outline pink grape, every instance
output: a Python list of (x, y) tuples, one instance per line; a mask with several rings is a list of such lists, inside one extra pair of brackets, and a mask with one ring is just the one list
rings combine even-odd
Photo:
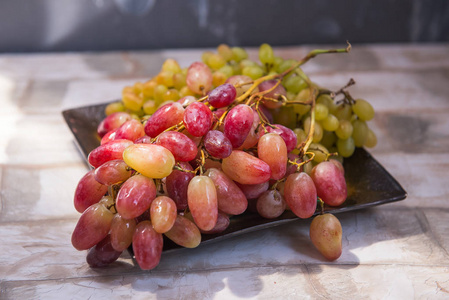
[[(264, 95), (265, 98), (270, 98), (275, 99), (277, 100), (281, 98), (281, 96), (286, 96), (286, 89), (282, 86), (284, 85), (280, 84), (270, 92)], [(269, 80), (262, 82), (259, 86), (259, 90), (260, 92), (268, 90), (275, 86), (278, 80), (272, 79), (274, 80)], [(268, 107), (266, 108), (274, 109), (279, 107), (282, 106), (282, 102), (276, 102), (268, 100), (263, 100), (262, 102), (264, 106)]]
[(271, 172), (271, 179), (278, 180), (284, 177), (286, 173), (288, 157), (287, 156), (287, 148), (285, 143), (283, 139), (277, 134), (273, 133), (269, 133), (264, 135), (259, 139), (258, 146), (258, 155), (260, 159), (268, 164), (270, 168)]
[[(236, 88), (237, 95), (235, 96), (237, 97), (241, 96), (243, 94), (251, 87), (253, 80), (249, 77), (245, 75), (235, 75), (228, 78), (225, 83), (227, 83), (231, 84), (235, 86), (243, 84), (245, 85), (243, 85)], [(257, 92), (259, 91), (258, 87), (252, 92)], [(248, 84), (244, 84), (245, 83), (249, 83)]]
[(211, 127), (212, 123), (212, 113), (210, 109), (203, 103), (199, 102), (194, 102), (185, 109), (183, 121), (186, 128), (189, 133), (194, 136), (199, 137), (205, 135)]
[(117, 184), (121, 182), (125, 181), (132, 175), (132, 171), (128, 169), (127, 164), (123, 160), (119, 159), (117, 160), (113, 160), (106, 162), (97, 168), (94, 173), (95, 175), (95, 179), (102, 184), (106, 185), (110, 185)]
[(147, 136), (154, 138), (165, 130), (183, 121), (184, 109), (180, 103), (172, 102), (174, 103), (169, 103), (161, 107), (150, 117), (145, 125), (144, 129)]
[[(289, 176), (289, 175), (294, 173), (298, 171), (298, 169), (296, 165), (288, 163), (286, 172), (285, 177)], [(296, 161), (297, 163), (301, 163), (302, 161), (297, 154), (291, 153), (289, 153), (287, 157), (288, 157), (288, 160), (292, 161)], [(299, 171), (302, 171), (303, 168), (301, 166)]]
[(116, 203), (116, 207), (117, 211), (123, 218), (128, 219), (136, 218), (142, 214), (148, 209), (150, 208), (151, 203), (156, 196), (156, 187), (153, 180), (142, 175), (139, 174), (132, 177), (125, 182), (121, 187), (117, 195)]
[(341, 171), (336, 164), (328, 161), (323, 161), (317, 165), (313, 168), (310, 175), (316, 187), (317, 195), (327, 204), (331, 206), (338, 206), (342, 204), (346, 199), (347, 195), (347, 188), (345, 180), (344, 175)]
[(219, 211), (218, 213), (217, 222), (215, 226), (211, 230), (207, 231), (200, 230), (201, 233), (208, 234), (217, 234), (222, 232), (228, 228), (230, 224), (230, 220), (229, 216), (225, 213)]
[(84, 211), (78, 221), (72, 234), (71, 241), (74, 248), (78, 250), (86, 250), (92, 247), (97, 244), (106, 237), (110, 229), (111, 224), (113, 215), (105, 206), (99, 203), (97, 203), (92, 205)]
[(245, 140), (242, 145), (238, 148), (239, 150), (252, 148), (253, 147), (257, 144), (260, 136), (259, 135), (258, 131), (260, 120), (260, 118), (257, 112), (258, 111), (253, 111), (254, 120), (250, 130)]
[(284, 186), (284, 197), (287, 204), (294, 214), (300, 218), (307, 218), (311, 217), (315, 213), (317, 202), (317, 194), (315, 186), (310, 176), (303, 172), (299, 173), (295, 173), (288, 176)]
[(260, 107), (259, 105), (259, 110), (261, 113), (270, 124), (273, 124), (274, 122), (274, 118), (271, 110), (262, 105)]
[(172, 153), (166, 148), (162, 146), (154, 144), (133, 144), (126, 149), (123, 153), (123, 159), (127, 165), (143, 175), (147, 177), (157, 179), (166, 177), (171, 173), (175, 164), (175, 159)]
[(260, 195), (257, 201), (256, 207), (257, 211), (262, 217), (270, 219), (279, 217), (286, 209), (286, 203), (283, 197), (279, 191), (275, 190), (269, 190)]
[(99, 125), (98, 124), (97, 133), (98, 133), (100, 137), (102, 137), (107, 133), (112, 130), (119, 128), (123, 123), (132, 119), (131, 115), (125, 112), (118, 112), (111, 114), (101, 121)]
[[(187, 208), (187, 189), (191, 179), (195, 176), (193, 173), (180, 171), (178, 170), (174, 170), (166, 179), (166, 187), (169, 197), (173, 199), (176, 204), (178, 210), (183, 210)], [(187, 163), (180, 163), (180, 167), (186, 170), (192, 171), (194, 169)]]
[(270, 126), (266, 126), (267, 131), (271, 133), (276, 133), (280, 135), (283, 138), (285, 143), (287, 147), (287, 152), (291, 152), (297, 145), (297, 137), (293, 130), (282, 125), (278, 124), (272, 124), (277, 128), (271, 128)]
[(135, 219), (128, 219), (130, 220), (124, 219), (119, 213), (115, 214), (111, 224), (110, 234), (111, 242), (112, 247), (117, 251), (121, 252), (125, 250), (130, 246), (132, 242), (132, 238), (135, 231), (136, 225), (137, 225)]
[(204, 146), (207, 152), (212, 156), (220, 159), (228, 157), (232, 151), (232, 145), (228, 138), (220, 131), (216, 130), (210, 130), (204, 138)]
[(146, 135), (143, 136), (137, 139), (134, 143), (137, 144), (139, 143), (150, 144), (152, 143), (152, 138)]
[(207, 176), (212, 179), (216, 189), (217, 194), (218, 208), (221, 211), (227, 214), (234, 215), (238, 215), (242, 213), (246, 210), (248, 203), (244, 193), (240, 189), (231, 179), (226, 176), (226, 174), (219, 170), (214, 168), (209, 168), (203, 175)]
[(224, 125), (224, 132), (225, 136), (229, 139), (233, 147), (236, 148), (240, 147), (244, 142), (250, 131), (253, 124), (254, 117), (253, 110), (247, 105), (243, 104), (239, 104), (230, 110), (225, 118)]
[(82, 177), (79, 182), (76, 188), (74, 198), (74, 204), (75, 208), (78, 212), (82, 213), (90, 206), (100, 201), (102, 197), (107, 193), (108, 187), (98, 182), (95, 178), (95, 170), (91, 170)]
[(100, 145), (106, 144), (107, 143), (116, 139), (116, 133), (118, 129), (115, 129), (108, 132), (101, 138)]
[(269, 186), (269, 181), (265, 181), (265, 182), (258, 184), (243, 184), (237, 183), (237, 185), (242, 191), (245, 195), (247, 199), (256, 199), (263, 193), (268, 190)]
[(159, 233), (165, 233), (171, 229), (176, 219), (177, 214), (177, 210), (175, 202), (171, 198), (164, 196), (159, 196), (151, 202), (150, 213), (151, 219), (154, 230)]
[(198, 100), (193, 96), (186, 96), (182, 98), (177, 101), (179, 103), (184, 107), (185, 107)]
[(128, 147), (133, 144), (133, 142), (125, 139), (117, 139), (119, 140), (114, 140), (100, 146), (90, 152), (88, 156), (88, 160), (91, 165), (96, 168), (108, 161), (117, 159), (121, 159), (124, 151)]
[(143, 137), (145, 134), (144, 127), (141, 122), (138, 121), (134, 119), (127, 121), (120, 126), (115, 132), (115, 136), (114, 139), (127, 139), (133, 141), (133, 142), (139, 138)]
[(202, 95), (206, 94), (210, 90), (212, 86), (212, 73), (208, 66), (201, 62), (193, 62), (188, 69), (186, 77), (186, 83), (189, 89), (195, 93)]
[(158, 233), (154, 230), (150, 221), (143, 221), (138, 224), (134, 233), (132, 243), (134, 255), (137, 262), (140, 268), (144, 270), (148, 270), (153, 269), (159, 264), (162, 252), (163, 246), (163, 239), (162, 234)]
[(169, 231), (165, 233), (166, 238), (167, 237), (175, 243), (181, 246), (188, 248), (195, 248), (200, 244), (201, 240), (201, 234), (197, 226), (190, 220), (183, 216), (178, 215), (173, 226)]
[(259, 184), (265, 182), (269, 180), (271, 175), (271, 171), (269, 165), (260, 159), (240, 150), (233, 150), (230, 156), (222, 160), (222, 168), (224, 173), (231, 179), (239, 183), (244, 184)]
[(108, 234), (106, 237), (93, 247), (89, 249), (88, 253), (86, 257), (86, 261), (90, 267), (94, 268), (99, 267), (104, 267), (110, 264), (118, 259), (122, 252), (123, 251), (118, 251), (113, 248), (111, 243), (111, 239)]
[(160, 134), (156, 140), (156, 144), (160, 145), (168, 149), (173, 155), (176, 161), (180, 161), (185, 162), (193, 160), (196, 156), (198, 151), (197, 147), (192, 140), (182, 133), (174, 131), (168, 131)]
[(209, 104), (216, 108), (220, 108), (225, 107), (229, 105), (235, 100), (237, 91), (233, 85), (228, 83), (226, 83), (219, 86), (212, 90), (209, 94), (209, 99), (208, 97)]
[(218, 211), (217, 194), (214, 182), (207, 176), (202, 175), (200, 176), (196, 176), (190, 181), (187, 192), (188, 206), (196, 224), (200, 229), (208, 231), (212, 229), (216, 224)]
[(325, 258), (331, 261), (338, 259), (341, 255), (342, 251), (342, 229), (341, 224), (335, 216), (331, 214), (323, 214), (315, 217), (311, 223), (310, 227), (310, 231), (309, 235), (311, 240), (314, 245)]

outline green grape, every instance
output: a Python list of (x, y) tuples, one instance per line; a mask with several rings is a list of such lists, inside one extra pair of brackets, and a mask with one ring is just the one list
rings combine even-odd
[(333, 114), (340, 120), (350, 120), (352, 115), (352, 110), (351, 105), (350, 105), (346, 103), (340, 103), (336, 108), (334, 113)]
[(133, 111), (137, 111), (140, 110), (143, 104), (143, 99), (135, 94), (133, 93), (127, 93), (122, 96), (122, 101), (125, 107), (126, 108)]
[(327, 159), (329, 152), (327, 148), (321, 144), (317, 143), (312, 143), (310, 146), (308, 151), (313, 152), (315, 155), (313, 162), (318, 163), (325, 161)]
[(211, 54), (207, 59), (207, 65), (214, 70), (217, 70), (226, 65), (226, 61), (221, 55), (217, 54)]
[(233, 60), (237, 62), (239, 62), (247, 58), (248, 56), (246, 50), (240, 47), (232, 47), (231, 50), (233, 54), (232, 59)]
[[(313, 137), (312, 141), (315, 143), (316, 143), (320, 142), (323, 136), (323, 130), (320, 124), (316, 122), (315, 123)], [(304, 121), (304, 131), (308, 134), (310, 130), (311, 122), (311, 121), (310, 117), (307, 117)]]
[(323, 132), (323, 136), (320, 142), (322, 145), (328, 149), (332, 147), (336, 142), (337, 141), (337, 137), (335, 133), (325, 130)]
[(233, 52), (229, 46), (225, 44), (221, 44), (217, 47), (217, 51), (219, 55), (223, 57), (226, 61), (230, 61), (233, 57)]
[[(304, 102), (304, 103), (308, 101), (310, 97), (310, 89), (305, 89), (298, 93), (299, 94), (295, 97), (294, 101), (300, 102)], [(295, 104), (293, 108), (295, 112), (296, 113), (302, 116), (306, 114), (310, 111), (311, 106), (309, 105)]]
[[(321, 122), (322, 125), (324, 130), (331, 131), (335, 131), (339, 128), (340, 122), (337, 117), (336, 117), (332, 114), (328, 114)], [(319, 105), (321, 104), (317, 104), (317, 106)]]
[(107, 105), (105, 109), (105, 113), (107, 116), (116, 112), (121, 112), (125, 111), (125, 108), (122, 102), (118, 101), (119, 102), (114, 102)]
[(227, 77), (225, 78), (228, 78), (234, 75), (234, 71), (232, 67), (230, 65), (226, 65), (222, 67), (218, 70), (218, 71), (222, 73)]
[(173, 77), (173, 81), (174, 87), (178, 90), (179, 90), (183, 87), (186, 86), (186, 75), (185, 75), (181, 73), (175, 73)]
[(174, 89), (168, 89), (163, 96), (163, 100), (166, 101), (171, 100), (176, 101), (180, 99), (180, 96), (178, 90)]
[(172, 87), (174, 86), (173, 75), (174, 77), (174, 72), (168, 70), (166, 71), (162, 71), (157, 75), (156, 80), (158, 84), (162, 84), (168, 87)]
[(275, 56), (273, 62), (273, 69), (276, 70), (277, 70), (278, 66), (284, 61), (283, 58), (279, 57), (280, 56)]
[(352, 123), (353, 127), (353, 130), (352, 137), (354, 141), (356, 147), (362, 147), (365, 143), (368, 133), (368, 127), (365, 121), (359, 120), (357, 120)]
[(145, 83), (144, 83), (142, 91), (143, 96), (148, 99), (154, 97), (154, 90), (155, 88), (158, 84), (155, 79), (151, 80), (150, 80)]
[(339, 139), (343, 139), (343, 140), (347, 139), (352, 136), (353, 131), (353, 127), (352, 123), (348, 121), (343, 119), (344, 120), (340, 120), (339, 125), (339, 126), (335, 131), (336, 134)]
[(152, 115), (157, 110), (158, 106), (156, 102), (157, 101), (151, 100), (147, 100), (143, 105), (143, 111), (144, 111), (146, 115)]
[(242, 70), (246, 67), (251, 66), (249, 67), (258, 66), (258, 64), (257, 63), (253, 61), (248, 59), (243, 59), (245, 60), (240, 61), (239, 65)]
[(349, 157), (353, 154), (355, 150), (355, 146), (354, 141), (352, 137), (347, 138), (349, 139), (338, 139), (337, 142), (337, 150), (339, 154), (343, 157)]
[(259, 49), (259, 57), (260, 61), (264, 64), (273, 64), (274, 60), (274, 53), (272, 47), (268, 44), (265, 43), (261, 45)]
[(297, 143), (299, 144), (305, 141), (307, 137), (307, 135), (303, 129), (301, 128), (296, 128), (293, 130), (296, 135), (297, 139)]
[(298, 76), (286, 76), (282, 82), (282, 83), (286, 89), (286, 90), (294, 93), (298, 93), (302, 90), (308, 87), (307, 83), (300, 77)]
[(352, 111), (363, 121), (367, 121), (371, 120), (374, 116), (374, 109), (371, 105), (370, 103), (365, 100), (361, 99), (357, 99), (352, 107)]
[(292, 66), (297, 63), (297, 61), (293, 59), (287, 59), (289, 60), (285, 60), (278, 66), (277, 71), (278, 73), (282, 73), (283, 72)]
[[(329, 112), (327, 106), (323, 105), (325, 104), (317, 103), (315, 107), (315, 119), (318, 121), (323, 120), (327, 118)], [(332, 131), (331, 129), (330, 131)]]
[(227, 78), (228, 78), (225, 74), (220, 71), (214, 71), (212, 75), (212, 85), (216, 87), (225, 83)]
[(374, 132), (369, 128), (368, 129), (368, 133), (365, 142), (364, 146), (369, 147), (367, 148), (372, 148), (376, 146), (377, 144), (377, 138)]
[(330, 95), (324, 94), (322, 94), (317, 98), (316, 103), (324, 104), (328, 108), (329, 112), (329, 113), (334, 114), (335, 112), (336, 107), (337, 107)]
[(248, 67), (244, 67), (241, 74), (249, 77), (254, 80), (259, 78), (263, 76), (263, 69), (259, 66), (246, 66)]
[[(287, 99), (291, 101), (293, 101), (296, 97), (296, 93), (294, 93), (287, 91), (286, 94)], [(290, 109), (292, 108), (290, 105)]]
[(167, 86), (160, 84), (158, 84), (154, 89), (154, 98), (157, 102), (161, 102), (164, 101), (164, 96), (165, 94), (168, 90)]
[(173, 59), (166, 59), (163, 64), (161, 70), (164, 71), (170, 71), (174, 73), (181, 73), (181, 68), (177, 61)]
[(202, 53), (201, 58), (203, 62), (207, 64), (208, 60), (211, 55), (214, 55), (214, 53), (210, 51), (206, 51)]

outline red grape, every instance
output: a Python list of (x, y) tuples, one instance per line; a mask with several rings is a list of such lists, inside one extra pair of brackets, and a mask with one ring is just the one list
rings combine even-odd
[(98, 147), (90, 152), (88, 156), (88, 160), (91, 165), (96, 168), (108, 161), (118, 159), (122, 159), (123, 151), (134, 143), (132, 141), (124, 139), (118, 139), (109, 142)]
[(220, 131), (216, 130), (210, 130), (204, 138), (204, 146), (207, 152), (212, 156), (216, 158), (226, 158), (231, 154), (232, 150), (232, 145), (228, 138)]
[(312, 179), (315, 184), (318, 196), (327, 204), (333, 206), (337, 206), (342, 204), (346, 200), (347, 194), (347, 188), (345, 180), (344, 175), (341, 171), (336, 164), (328, 161), (324, 161), (315, 166), (312, 170), (310, 175)]
[(259, 139), (258, 146), (258, 154), (259, 158), (265, 162), (270, 166), (271, 174), (271, 179), (278, 180), (284, 177), (286, 173), (288, 157), (287, 159), (287, 149), (286, 145), (284, 141), (278, 134), (273, 133), (269, 133), (264, 135)]
[(211, 71), (207, 65), (201, 62), (193, 62), (188, 69), (186, 77), (186, 83), (189, 89), (195, 93), (202, 95), (206, 94), (210, 90), (212, 86), (212, 75)]
[(113, 160), (106, 162), (100, 166), (95, 170), (95, 179), (99, 182), (105, 185), (110, 185), (117, 184), (121, 182), (125, 181), (132, 175), (132, 171), (128, 169), (127, 165), (122, 159), (116, 159), (118, 160)]
[(193, 160), (196, 156), (198, 151), (197, 147), (193, 141), (184, 134), (179, 132), (173, 131), (168, 131), (160, 134), (156, 140), (156, 144), (160, 145), (168, 149), (173, 155), (176, 161), (180, 161), (185, 162)]
[(128, 219), (136, 218), (142, 214), (148, 209), (150, 208), (151, 203), (156, 196), (156, 187), (153, 180), (142, 175), (138, 174), (128, 179), (121, 187), (117, 195), (116, 203), (116, 207), (117, 211), (123, 218)]
[(204, 104), (200, 102), (194, 102), (185, 109), (183, 121), (186, 128), (189, 133), (194, 136), (199, 137), (205, 135), (211, 127), (212, 123), (212, 113), (210, 109)]
[(332, 261), (340, 257), (342, 252), (342, 229), (341, 224), (337, 218), (331, 214), (322, 214), (324, 215), (319, 215), (314, 218), (310, 226), (310, 236), (311, 240), (314, 245), (325, 258)]
[(203, 175), (201, 176), (196, 176), (190, 181), (187, 192), (188, 204), (191, 213), (197, 226), (203, 230), (211, 230), (216, 225), (218, 212), (217, 195), (216, 189), (213, 181), (208, 177)]
[[(169, 197), (175, 201), (178, 210), (183, 210), (187, 208), (187, 189), (191, 179), (195, 176), (193, 173), (176, 170), (174, 170), (170, 175), (166, 177), (166, 187)], [(186, 170), (192, 171), (194, 169), (187, 163), (180, 163), (180, 167)]]
[(134, 234), (132, 243), (134, 255), (137, 262), (140, 268), (144, 270), (149, 270), (155, 268), (159, 264), (162, 252), (163, 246), (163, 239), (162, 234), (158, 233), (154, 230), (150, 221), (143, 221), (138, 224)]
[(315, 212), (317, 204), (317, 194), (315, 186), (310, 176), (303, 172), (299, 173), (295, 173), (288, 176), (285, 182), (284, 191), (284, 197), (287, 204), (294, 214), (301, 218), (308, 218), (312, 216)]
[(225, 136), (229, 139), (233, 147), (236, 148), (240, 147), (244, 142), (250, 131), (253, 124), (254, 116), (253, 110), (247, 105), (243, 104), (239, 104), (231, 109), (225, 118), (224, 125), (224, 132)]
[(145, 125), (144, 129), (146, 134), (151, 137), (154, 138), (165, 130), (183, 121), (184, 109), (180, 103), (172, 102), (174, 103), (169, 103), (161, 107), (150, 117)]
[(224, 172), (228, 177), (237, 182), (243, 184), (259, 184), (265, 182), (269, 180), (271, 175), (271, 171), (269, 165), (260, 159), (240, 150), (233, 150), (230, 156), (222, 160), (222, 168)]
[(216, 108), (218, 108), (225, 107), (229, 105), (234, 101), (236, 97), (236, 93), (237, 93), (235, 88), (232, 84), (226, 83), (217, 87), (209, 93), (209, 99), (208, 97), (209, 104)]
[(82, 213), (90, 206), (100, 201), (102, 197), (107, 193), (108, 187), (98, 182), (95, 178), (95, 170), (91, 170), (82, 177), (79, 182), (76, 188), (74, 198), (74, 204), (75, 208), (78, 212)]
[(94, 247), (90, 248), (86, 257), (86, 261), (89, 265), (89, 266), (94, 268), (97, 267), (103, 267), (108, 265), (118, 259), (122, 252), (123, 251), (118, 251), (113, 248), (111, 244), (111, 239), (109, 235), (108, 235), (96, 245)]
[(118, 128), (124, 123), (132, 118), (131, 115), (125, 112), (117, 112), (112, 114), (111, 114), (101, 121), (99, 125), (98, 126), (97, 131), (100, 137), (102, 137), (107, 133), (110, 131)]

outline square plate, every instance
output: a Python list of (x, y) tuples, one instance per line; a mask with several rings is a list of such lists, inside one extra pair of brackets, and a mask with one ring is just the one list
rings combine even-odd
[[(357, 148), (353, 156), (344, 160), (345, 176), (348, 188), (348, 198), (340, 207), (325, 207), (325, 212), (338, 213), (362, 209), (405, 199), (407, 195), (405, 190), (401, 186), (364, 148)], [(100, 139), (97, 133), (97, 125), (105, 118), (104, 109), (108, 103), (82, 107), (66, 110), (62, 112), (64, 118), (75, 137), (78, 146), (87, 162), (87, 157), (90, 152), (100, 145)], [(291, 211), (287, 211), (279, 217), (275, 219), (265, 219), (254, 213), (245, 212), (244, 214), (232, 217), (229, 227), (223, 232), (218, 234), (203, 234), (201, 243), (207, 243), (262, 229), (284, 224), (299, 219)], [(164, 241), (164, 252), (182, 247), (175, 244), (166, 238)]]

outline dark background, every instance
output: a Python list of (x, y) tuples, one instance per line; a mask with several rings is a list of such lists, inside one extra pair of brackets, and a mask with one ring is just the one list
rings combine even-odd
[(341, 43), (348, 40), (352, 43), (436, 43), (449, 41), (449, 0), (346, 0), (342, 1), (328, 0), (165, 0), (0, 0), (0, 52), (84, 51), (125, 50), (139, 50), (148, 49), (214, 47), (221, 43), (226, 43), (232, 46), (257, 46), (264, 42), (277, 46), (309, 44), (320, 44)]

